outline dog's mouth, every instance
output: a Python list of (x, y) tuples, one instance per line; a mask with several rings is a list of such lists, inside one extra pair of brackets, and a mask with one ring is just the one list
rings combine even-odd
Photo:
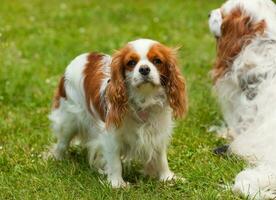
[(151, 94), (153, 92), (158, 90), (160, 86), (161, 85), (154, 82), (155, 81), (150, 80), (146, 79), (148, 80), (143, 80), (139, 82), (139, 83), (135, 85), (135, 87), (139, 93), (147, 95), (145, 94)]
[(150, 78), (146, 77), (145, 77), (141, 79), (140, 79), (136, 85), (137, 88), (139, 89), (139, 88), (144, 86), (147, 85), (151, 86), (152, 87), (157, 87), (161, 84), (155, 83), (155, 81)]

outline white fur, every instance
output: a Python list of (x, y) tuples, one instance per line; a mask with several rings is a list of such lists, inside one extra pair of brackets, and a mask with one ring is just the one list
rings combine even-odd
[(152, 40), (146, 39), (140, 39), (135, 41), (129, 43), (129, 44), (134, 50), (134, 51), (138, 53), (140, 58), (139, 61), (132, 72), (128, 72), (127, 75), (128, 79), (130, 79), (130, 82), (135, 89), (137, 85), (138, 86), (141, 85), (144, 81), (144, 77), (140, 74), (139, 70), (142, 65), (147, 66), (150, 68), (150, 72), (148, 76), (147, 77), (148, 81), (153, 83), (155, 85), (160, 85), (160, 78), (159, 73), (155, 66), (148, 60), (147, 54), (150, 49), (153, 45), (157, 43), (157, 42)]
[[(120, 128), (111, 127), (107, 130), (104, 123), (100, 118), (95, 108), (91, 104), (92, 115), (88, 111), (85, 99), (83, 84), (83, 71), (87, 62), (87, 58), (88, 54), (83, 54), (72, 61), (67, 68), (65, 74), (65, 79), (66, 99), (62, 99), (58, 108), (53, 110), (50, 116), (53, 126), (53, 130), (57, 136), (58, 142), (53, 151), (53, 155), (58, 159), (62, 159), (72, 139), (76, 136), (81, 137), (83, 146), (88, 148), (89, 156), (89, 162), (102, 173), (107, 174), (109, 181), (113, 188), (127, 186), (122, 177), (122, 168), (121, 159), (129, 161), (136, 160), (143, 162), (146, 174), (154, 176), (163, 181), (173, 179), (174, 175), (169, 169), (166, 152), (168, 143), (169, 143), (173, 126), (172, 117), (172, 111), (168, 104), (165, 89), (161, 86), (159, 82), (154, 86), (148, 83), (140, 85), (139, 89), (135, 88), (135, 84), (131, 84), (134, 77), (139, 77), (139, 75), (128, 74), (127, 80), (130, 112), (128, 112)], [(142, 59), (137, 65), (138, 68), (142, 63), (152, 66), (152, 80), (156, 82), (155, 77), (159, 78), (157, 71), (153, 65), (149, 62), (145, 56), (151, 45), (155, 43), (154, 41), (141, 39), (130, 43)], [(102, 85), (100, 91), (102, 96), (108, 84), (108, 80), (110, 77), (110, 69), (111, 57), (107, 55), (102, 59), (102, 69), (108, 77), (102, 81)], [(147, 121), (143, 121), (138, 114), (141, 110), (148, 113)]]
[(222, 19), (223, 21), (222, 16), (222, 14), (220, 10), (221, 9), (217, 9), (212, 11), (211, 10), (209, 21), (209, 27), (211, 31), (216, 37), (220, 37), (221, 35), (221, 29)]
[[(243, 49), (234, 61), (229, 72), (216, 83), (215, 87), (223, 112), (225, 120), (230, 130), (235, 132), (230, 148), (232, 152), (246, 159), (252, 165), (237, 175), (233, 189), (235, 191), (247, 195), (251, 198), (261, 199), (272, 198), (276, 198), (276, 99), (276, 36), (276, 7), (272, 1), (268, 0), (228, 0), (219, 11), (226, 14), (238, 6), (242, 7), (252, 20), (257, 22), (264, 19), (267, 25), (264, 35), (255, 37), (250, 44)], [(219, 15), (213, 15), (214, 19), (218, 16), (217, 20), (221, 20)], [(215, 28), (210, 30), (214, 32)]]
[(141, 59), (137, 64), (135, 68), (132, 72), (128, 72), (127, 75), (129, 79), (131, 76), (131, 83), (133, 86), (137, 86), (141, 85), (144, 81), (144, 77), (140, 74), (139, 70), (141, 66), (145, 65), (149, 67), (150, 68), (150, 72), (148, 76), (147, 77), (148, 81), (153, 83), (155, 85), (160, 85), (160, 78), (159, 73), (157, 69), (151, 62), (146, 59)]
[(139, 53), (139, 55), (141, 58), (142, 59), (147, 59), (147, 54), (150, 49), (154, 44), (158, 43), (158, 42), (153, 40), (147, 39), (139, 39), (128, 43), (135, 51)]

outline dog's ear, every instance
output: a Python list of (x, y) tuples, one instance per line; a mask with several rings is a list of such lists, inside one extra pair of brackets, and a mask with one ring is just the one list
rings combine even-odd
[(123, 119), (127, 112), (128, 108), (127, 104), (128, 100), (126, 88), (125, 83), (123, 57), (123, 52), (121, 51), (117, 51), (113, 56), (111, 66), (111, 78), (107, 91), (107, 97), (110, 104), (110, 106), (109, 110), (107, 114), (106, 123), (107, 127), (109, 127), (113, 125), (118, 128), (121, 124)]
[(180, 69), (178, 66), (177, 59), (177, 50), (179, 49), (172, 49), (168, 48), (167, 51), (167, 56), (166, 67), (168, 71), (167, 77), (168, 75), (166, 86), (167, 94), (170, 106), (173, 110), (174, 118), (180, 118), (184, 116), (187, 112), (188, 108), (188, 103), (186, 86), (186, 82), (184, 78), (181, 74)]
[(214, 83), (228, 71), (229, 71), (232, 64), (237, 55), (241, 52), (243, 48), (249, 44), (256, 35), (261, 35), (265, 32), (266, 24), (265, 20), (261, 20), (257, 22), (254, 22), (251, 17), (246, 14), (243, 9), (238, 7), (239, 8), (234, 9), (231, 13), (224, 18), (221, 27), (221, 36), (217, 40), (217, 56), (214, 68), (212, 72), (212, 76)]

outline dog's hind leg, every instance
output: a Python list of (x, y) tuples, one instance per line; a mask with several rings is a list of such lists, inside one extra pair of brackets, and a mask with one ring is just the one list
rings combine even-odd
[(51, 148), (50, 152), (53, 156), (55, 159), (59, 160), (63, 159), (72, 139), (73, 139), (77, 132), (77, 127), (76, 120), (73, 114), (66, 111), (61, 104), (61, 107), (57, 109), (52, 111), (51, 115), (49, 117), (52, 122), (52, 127), (55, 134), (57, 138), (57, 143)]

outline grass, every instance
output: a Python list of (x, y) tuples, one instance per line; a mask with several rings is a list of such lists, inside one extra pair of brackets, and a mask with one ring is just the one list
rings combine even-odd
[[(215, 53), (215, 42), (208, 30), (207, 17), (210, 10), (222, 4), (223, 0), (212, 0), (208, 1), (198, 0), (168, 0), (150, 1), (142, 0), (132, 1), (124, 0), (94, 1), (84, 0), (80, 1), (72, 0), (63, 1), (55, 0), (40, 1), (36, 0), (15, 1), (2, 0), (0, 8), (0, 199), (179, 199), (206, 200), (221, 199), (225, 200), (242, 199), (223, 187), (222, 184), (232, 184), (235, 176), (244, 166), (243, 162), (234, 157), (218, 157), (212, 154), (212, 149), (225, 141), (217, 139), (214, 134), (206, 132), (209, 126), (220, 123), (221, 115), (215, 99), (212, 94), (212, 84), (208, 74), (214, 61)], [(91, 170), (86, 159), (86, 152), (72, 148), (69, 159), (61, 162), (53, 161), (46, 162), (41, 158), (41, 154), (53, 140), (47, 117), (50, 111), (51, 101), (54, 89), (60, 76), (71, 59), (81, 53), (89, 51), (98, 51), (110, 54), (128, 41), (141, 37), (153, 38), (171, 46), (181, 46), (179, 56), (183, 73), (188, 81), (190, 109), (188, 117), (184, 120), (177, 123), (172, 143), (169, 149), (169, 163), (173, 171), (187, 179), (186, 183), (163, 184), (139, 175), (137, 167), (133, 166), (125, 172), (124, 178), (133, 184), (129, 189), (119, 190), (114, 190), (99, 183), (105, 179)]]

